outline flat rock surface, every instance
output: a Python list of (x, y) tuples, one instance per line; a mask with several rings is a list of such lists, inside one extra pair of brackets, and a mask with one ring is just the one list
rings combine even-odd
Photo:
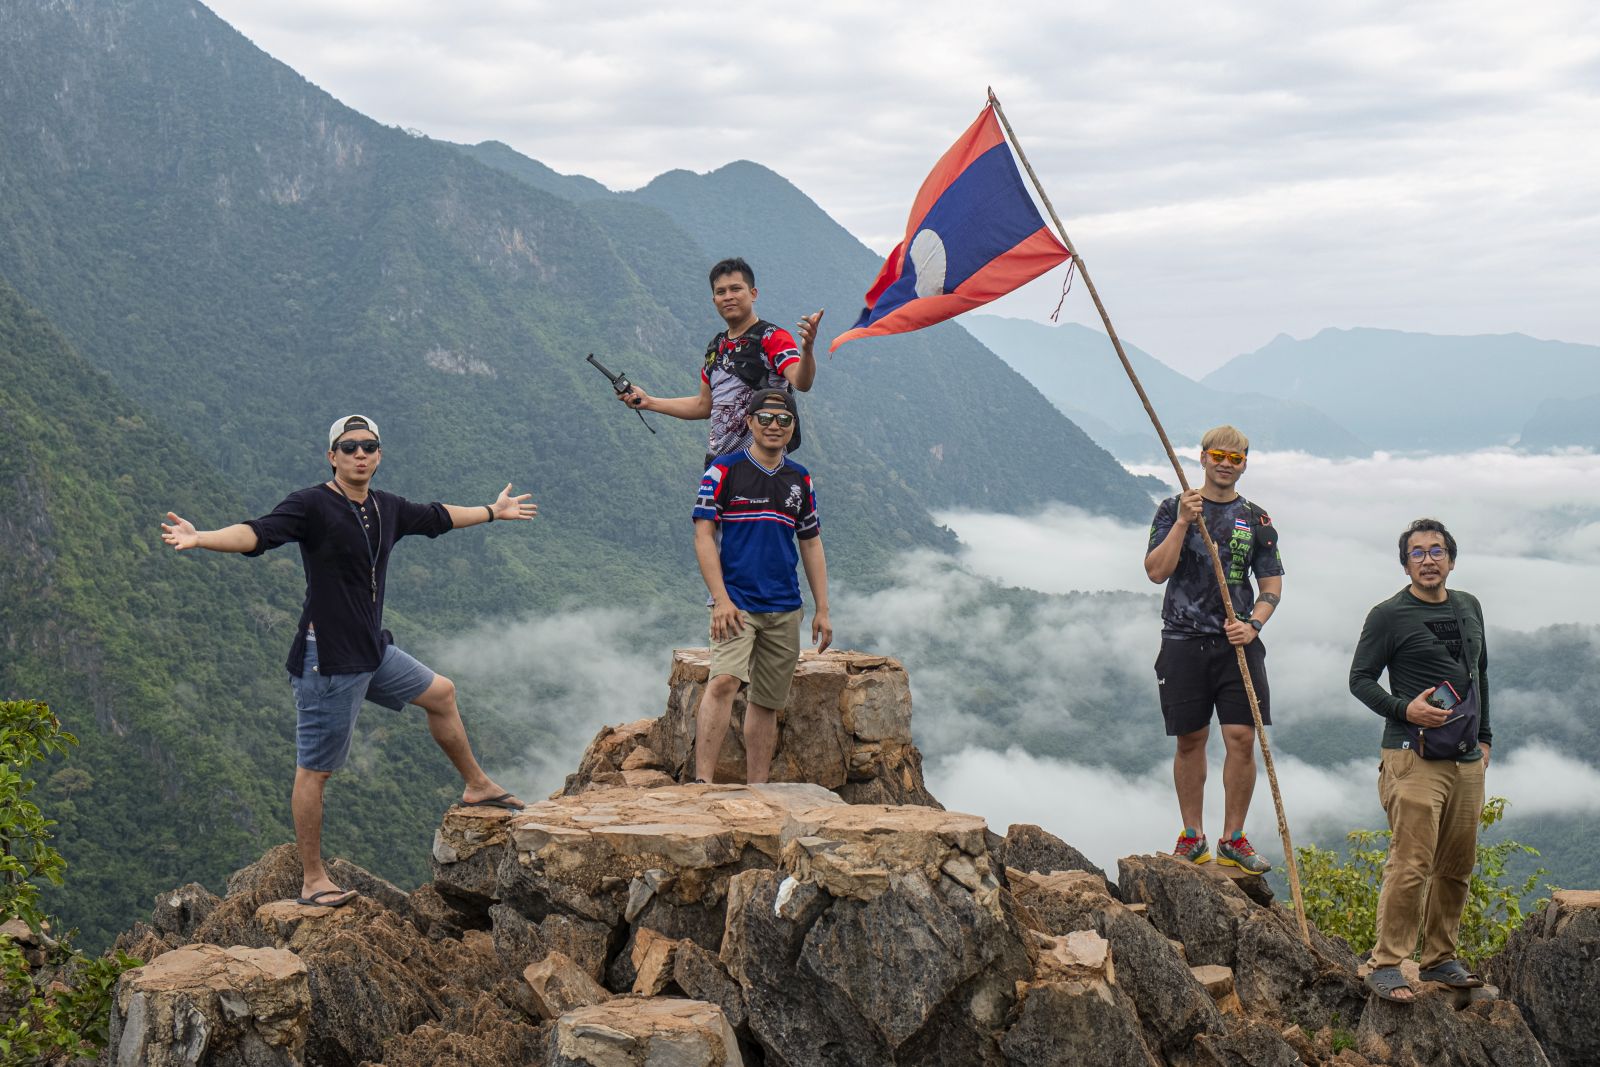
[(627, 996), (572, 1011), (558, 1019), (552, 1039), (553, 1063), (562, 1067), (744, 1067), (735, 1035), (722, 1010), (715, 1004), (694, 1000)]

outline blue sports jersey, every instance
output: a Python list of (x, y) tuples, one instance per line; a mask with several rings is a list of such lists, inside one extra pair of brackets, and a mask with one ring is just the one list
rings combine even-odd
[(744, 450), (716, 458), (703, 475), (692, 518), (720, 524), (720, 557), (724, 583), (730, 599), (739, 609), (754, 613), (786, 612), (803, 606), (796, 569), (798, 561), (797, 539), (810, 539), (821, 535), (810, 473), (791, 459), (784, 458), (775, 470), (766, 470)]

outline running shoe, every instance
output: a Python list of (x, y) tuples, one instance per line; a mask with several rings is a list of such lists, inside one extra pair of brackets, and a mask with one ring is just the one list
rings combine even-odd
[(1236, 831), (1231, 837), (1219, 843), (1217, 851), (1219, 864), (1235, 866), (1249, 873), (1260, 875), (1271, 869), (1271, 864), (1258, 855), (1248, 841), (1242, 831)]
[(1185, 859), (1197, 864), (1209, 863), (1212, 858), (1206, 838), (1193, 827), (1185, 827), (1177, 840), (1173, 853), (1176, 858)]

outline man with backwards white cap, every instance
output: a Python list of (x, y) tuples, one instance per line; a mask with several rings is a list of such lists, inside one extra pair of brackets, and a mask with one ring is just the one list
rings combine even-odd
[(458, 708), (454, 684), (398, 648), (382, 625), (386, 570), (395, 541), (410, 534), (436, 537), (447, 531), (499, 520), (530, 520), (538, 513), (528, 494), (512, 496), (510, 483), (490, 505), (419, 504), (370, 487), (383, 455), (377, 423), (363, 415), (349, 415), (329, 428), (327, 457), (333, 478), (289, 495), (266, 516), (216, 530), (198, 531), (189, 521), (169, 512), (162, 539), (178, 550), (197, 548), (255, 556), (292, 541), (299, 544), (307, 582), (306, 598), (287, 663), (297, 708), (297, 766), (291, 804), (303, 874), (299, 903), (339, 908), (359, 895), (334, 884), (323, 865), (320, 849), (324, 783), (348, 756), (359, 707), (364, 699), (398, 711), (409, 703), (425, 709), (431, 735), (465, 780), (462, 804), (521, 809), (523, 803), (491, 780), (475, 760)]

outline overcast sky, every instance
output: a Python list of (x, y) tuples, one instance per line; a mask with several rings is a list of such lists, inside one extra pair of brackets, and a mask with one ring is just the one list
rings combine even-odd
[[(210, 6), (263, 48), (377, 121), (456, 141), (500, 140), (552, 166), (627, 190), (673, 167), (704, 171), (747, 157), (781, 172), (866, 243), (884, 252), (899, 239), (912, 196), (934, 160), (977, 113), (992, 83), (1124, 335), (1178, 368), (1197, 374), (1284, 331), (1301, 338), (1325, 327), (1378, 326), (1442, 333), (1508, 332), (1600, 344), (1599, 273), (1593, 251), (1600, 241), (1600, 7), (1586, 2), (1219, 4), (849, 2), (705, 4), (546, 3), (540, 0), (216, 0)], [(993, 306), (1003, 313), (1043, 319), (1054, 306), (1060, 272)], [(1080, 285), (1067, 304), (1071, 318), (1098, 321)]]

